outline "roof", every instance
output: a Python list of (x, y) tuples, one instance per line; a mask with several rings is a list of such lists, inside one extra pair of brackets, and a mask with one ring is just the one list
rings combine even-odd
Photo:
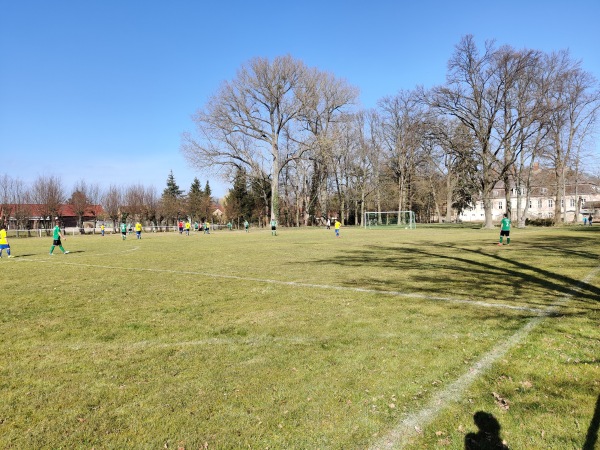
[[(46, 214), (46, 209), (44, 205), (38, 204), (23, 204), (19, 205), (15, 204), (9, 204), (7, 205), (0, 205), (0, 210), (8, 209), (8, 213), (4, 213), (9, 216), (14, 217), (17, 209), (23, 214), (23, 213), (33, 218), (36, 217), (41, 217)], [(75, 211), (74, 206), (70, 204), (63, 204), (58, 207), (58, 215), (61, 217), (78, 217), (78, 215)], [(93, 217), (101, 215), (105, 212), (104, 211), (101, 205), (90, 205), (85, 210), (83, 217)]]

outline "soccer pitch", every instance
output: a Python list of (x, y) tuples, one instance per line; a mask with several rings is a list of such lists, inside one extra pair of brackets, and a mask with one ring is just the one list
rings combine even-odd
[(478, 412), (494, 418), (501, 428), (491, 433), (512, 448), (596, 449), (600, 414), (600, 228), (513, 229), (510, 246), (497, 247), (498, 230), (430, 226), (414, 230), (343, 228), (339, 239), (325, 229), (280, 229), (274, 238), (268, 230), (220, 231), (211, 234), (145, 233), (140, 241), (132, 234), (123, 242), (120, 235), (68, 237), (63, 246), (72, 253), (48, 255), (51, 238), (10, 239), (13, 259), (0, 259), (3, 293), (0, 302), (0, 448), (367, 449), (394, 448), (417, 449), (428, 448), (465, 449), (465, 439), (484, 439), (474, 420)]

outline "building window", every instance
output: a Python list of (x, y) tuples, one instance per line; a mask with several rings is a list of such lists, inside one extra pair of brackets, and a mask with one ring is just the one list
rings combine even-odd
[(548, 207), (551, 208), (553, 207), (553, 201), (554, 200), (550, 199), (548, 201)]
[(485, 209), (485, 205), (484, 202), (481, 202), (480, 209)]
[(533, 205), (532, 207), (533, 203), (530, 199), (529, 204), (529, 209), (532, 209), (533, 207)]
[(576, 206), (576, 202), (574, 198), (571, 198), (570, 201), (570, 207), (574, 207)]
[(504, 202), (500, 201), (498, 203), (498, 209), (503, 209), (503, 203)]
[(542, 199), (539, 199), (538, 202), (538, 208), (542, 209), (540, 208), (542, 208)]

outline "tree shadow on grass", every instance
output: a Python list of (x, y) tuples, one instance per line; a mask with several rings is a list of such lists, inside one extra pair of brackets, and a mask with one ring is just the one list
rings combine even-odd
[[(353, 278), (344, 285), (355, 287), (371, 286), (375, 290), (388, 291), (392, 289), (425, 295), (440, 295), (440, 283), (444, 284), (442, 291), (447, 295), (469, 296), (473, 293), (497, 295), (499, 286), (511, 289), (511, 298), (499, 299), (510, 302), (518, 301), (521, 292), (527, 297), (520, 300), (530, 306), (538, 305), (546, 308), (560, 301), (562, 296), (574, 297), (583, 302), (600, 302), (600, 288), (592, 284), (561, 274), (540, 266), (526, 263), (507, 252), (494, 251), (493, 245), (481, 247), (481, 242), (475, 242), (481, 248), (473, 248), (473, 243), (446, 243), (424, 242), (417, 245), (387, 246), (377, 246), (345, 253), (334, 259), (315, 260), (317, 263), (356, 267), (379, 267), (414, 273), (405, 278), (389, 277), (383, 279)], [(546, 252), (553, 251), (557, 261), (563, 261), (565, 265), (576, 258), (584, 264), (588, 261), (590, 270), (598, 266), (598, 256), (584, 249), (596, 243), (595, 239), (583, 238), (555, 239), (544, 237), (540, 241)], [(536, 252), (539, 248), (535, 239), (527, 242)], [(436, 252), (443, 247), (444, 253)], [(441, 279), (439, 271), (443, 274)]]

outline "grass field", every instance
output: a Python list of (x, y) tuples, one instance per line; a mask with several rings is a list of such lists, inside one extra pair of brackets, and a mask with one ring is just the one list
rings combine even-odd
[[(107, 448), (260, 449), (465, 449), (465, 437), (481, 443), (484, 438), (503, 440), (513, 449), (600, 449), (600, 228), (514, 229), (510, 246), (496, 247), (498, 230), (433, 226), (407, 230), (371, 230), (343, 228), (339, 239), (324, 229), (281, 229), (275, 238), (267, 231), (222, 231), (209, 234), (145, 233), (140, 241), (131, 234), (125, 242), (117, 235), (68, 237), (64, 243), (70, 254), (47, 255), (52, 238), (11, 239), (12, 259), (0, 259), (3, 291), (0, 302), (0, 449), (103, 449)], [(483, 427), (496, 421), (501, 428), (484, 435), (474, 421)]]

